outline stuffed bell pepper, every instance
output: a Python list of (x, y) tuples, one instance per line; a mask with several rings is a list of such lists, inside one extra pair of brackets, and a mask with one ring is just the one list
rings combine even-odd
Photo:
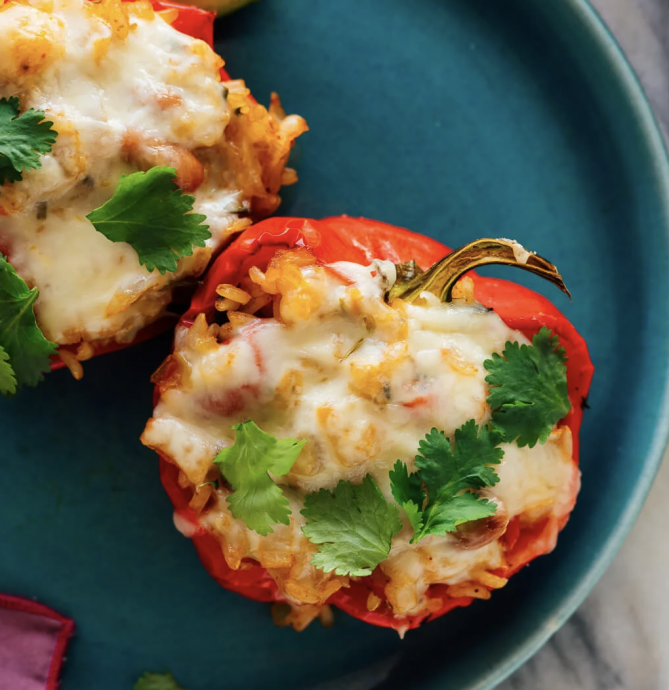
[(162, 481), (175, 507), (175, 526), (193, 541), (206, 568), (224, 587), (256, 600), (274, 602), (275, 621), (301, 629), (316, 617), (331, 620), (330, 604), (372, 624), (394, 628), (401, 633), (476, 599), (486, 599), (529, 561), (551, 551), (573, 508), (579, 488), (578, 434), (593, 369), (585, 343), (565, 317), (545, 298), (512, 282), (480, 277), (469, 270), (493, 262), (533, 271), (567, 292), (556, 267), (512, 241), (482, 239), (453, 252), (436, 241), (383, 223), (343, 217), (319, 221), (280, 218), (268, 219), (244, 232), (217, 259), (177, 328), (173, 352), (155, 374), (157, 404), (141, 440), (160, 454)]
[(81, 374), (81, 362), (102, 351), (116, 349), (150, 334), (164, 316), (174, 288), (202, 274), (211, 258), (232, 236), (277, 209), (279, 188), (297, 178), (285, 165), (294, 139), (307, 128), (303, 118), (285, 115), (275, 94), (269, 110), (256, 103), (241, 80), (231, 80), (222, 69), (223, 62), (212, 50), (214, 14), (169, 2), (102, 0), (0, 0), (0, 373), (0, 392), (12, 393), (17, 385), (34, 385), (49, 366), (67, 364), (78, 378)]

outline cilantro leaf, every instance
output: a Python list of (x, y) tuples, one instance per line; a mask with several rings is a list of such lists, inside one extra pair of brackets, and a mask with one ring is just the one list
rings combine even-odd
[(506, 443), (516, 441), (519, 447), (527, 446), (534, 447), (537, 442), (545, 443), (554, 425), (566, 416), (572, 407), (568, 395), (566, 357), (565, 349), (559, 346), (558, 339), (548, 328), (542, 327), (538, 334), (534, 335), (531, 346), (507, 342), (502, 355), (494, 353), (491, 360), (485, 360), (484, 365), (489, 374), (486, 379), (490, 387), (488, 403), (493, 410), (492, 423), (504, 435)]
[(182, 686), (178, 684), (172, 674), (168, 672), (162, 674), (146, 673), (138, 680), (134, 687), (134, 690), (185, 690)]
[(6, 183), (14, 183), (22, 180), (22, 174), (14, 169), (9, 159), (1, 155), (0, 156), (0, 187)]
[(207, 225), (201, 225), (207, 216), (192, 212), (195, 197), (182, 193), (175, 184), (176, 168), (159, 166), (146, 171), (122, 176), (113, 197), (102, 206), (90, 213), (87, 217), (98, 231), (114, 242), (128, 242), (138, 254), (139, 260), (150, 272), (156, 269), (161, 273), (177, 271), (177, 259), (192, 255), (194, 246), (204, 247), (206, 240), (212, 237)]
[(16, 379), (14, 371), (9, 361), (9, 356), (0, 345), (0, 393), (6, 396), (13, 395), (16, 391)]
[(504, 454), (498, 446), (502, 439), (501, 434), (484, 426), (480, 430), (473, 419), (455, 431), (453, 443), (434, 427), (419, 444), (419, 454), (415, 457), (419, 476), (427, 488), (428, 502), (423, 512), (423, 525), (414, 535), (412, 542), (416, 542), (429, 534), (442, 536), (455, 530), (457, 525), (495, 515), (497, 505), (484, 498), (481, 498), (470, 491), (495, 485), (500, 479), (491, 465), (499, 464)]
[(231, 427), (237, 431), (234, 445), (220, 451), (214, 462), (235, 491), (226, 499), (234, 517), (243, 520), (246, 526), (264, 536), (273, 531), (271, 525), (280, 523), (288, 525), (291, 512), (288, 507), (289, 503), (280, 489), (267, 472), (280, 476), (287, 474), (296, 460), (306, 442), (293, 439), (279, 439), (261, 430), (252, 420)]
[(423, 525), (422, 519), (422, 509), (426, 496), (420, 479), (417, 473), (409, 474), (407, 465), (398, 459), (393, 470), (389, 472), (392, 493), (398, 504), (402, 506), (408, 517), (415, 533), (420, 531)]
[(50, 356), (56, 353), (56, 346), (45, 338), (36, 323), (33, 306), (39, 295), (37, 288), (30, 289), (5, 258), (0, 255), (0, 345), (8, 356), (18, 385), (34, 386), (43, 379), (42, 372), (47, 371), (50, 365)]
[(360, 486), (344, 480), (340, 481), (332, 493), (324, 489), (305, 496), (305, 508), (300, 512), (308, 521), (301, 529), (311, 543), (319, 545), (318, 552), (314, 555), (311, 564), (328, 572), (335, 571), (336, 575), (369, 576), (375, 567), (389, 555), (392, 537), (403, 529), (397, 506), (387, 502), (371, 475), (367, 475)]
[(45, 120), (46, 115), (43, 111), (31, 109), (19, 115), (19, 99), (15, 97), (0, 99), (0, 185), (23, 180), (21, 172), (40, 168), (42, 164), (40, 159), (41, 155), (51, 152), (58, 133), (51, 129), (53, 122)]

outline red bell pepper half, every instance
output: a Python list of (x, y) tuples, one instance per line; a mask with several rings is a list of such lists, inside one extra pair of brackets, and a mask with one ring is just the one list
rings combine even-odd
[[(171, 25), (176, 29), (187, 35), (205, 42), (213, 49), (214, 20), (217, 14), (199, 8), (165, 0), (152, 0), (151, 4), (156, 11), (160, 11), (173, 9), (178, 11), (178, 15)], [(165, 316), (141, 329), (132, 342), (128, 343), (121, 343), (110, 341), (103, 345), (94, 343), (94, 356), (123, 349), (147, 340), (170, 329), (176, 324), (173, 317)], [(66, 366), (62, 359), (57, 355), (52, 359), (51, 370), (55, 371)], [(230, 77), (225, 69), (221, 69), (221, 81), (228, 81)], [(64, 347), (60, 349), (76, 351), (78, 344), (75, 344), (72, 348)], [(135, 0), (123, 0), (131, 3)]]
[[(248, 229), (219, 256), (194, 297), (190, 310), (182, 317), (181, 324), (190, 327), (199, 313), (205, 313), (211, 321), (215, 313), (216, 287), (222, 283), (235, 285), (254, 265), (264, 271), (277, 250), (307, 246), (321, 262), (349, 261), (367, 265), (375, 259), (389, 260), (396, 264), (412, 260), (425, 270), (451, 252), (435, 240), (380, 222), (344, 216), (317, 221), (295, 218), (274, 218), (266, 220)], [(474, 295), (479, 302), (495, 311), (510, 328), (517, 329), (530, 339), (544, 326), (555, 332), (567, 353), (567, 375), (571, 411), (561, 423), (569, 427), (573, 438), (573, 462), (578, 463), (578, 438), (584, 404), (594, 369), (584, 340), (561, 312), (542, 296), (526, 288), (508, 281), (482, 277), (469, 273), (474, 283)], [(193, 525), (193, 540), (199, 555), (208, 572), (224, 587), (255, 600), (268, 602), (281, 600), (276, 584), (267, 572), (255, 562), (246, 563), (247, 569), (235, 571), (226, 564), (219, 541), (199, 525), (197, 517), (189, 507), (193, 491), (179, 487), (177, 466), (161, 457), (161, 480), (180, 517)], [(378, 568), (371, 576), (351, 581), (351, 586), (335, 593), (328, 602), (357, 618), (379, 626), (394, 628), (414, 628), (427, 618), (436, 619), (455, 607), (469, 605), (474, 600), (470, 597), (452, 598), (446, 595), (446, 585), (431, 585), (427, 595), (440, 600), (441, 604), (433, 613), (396, 620), (387, 604), (384, 593), (384, 576)], [(548, 553), (554, 548), (558, 533), (567, 521), (567, 516), (560, 524), (554, 518), (526, 527), (517, 518), (511, 521), (504, 536), (508, 566), (496, 573), (507, 578), (538, 556)], [(367, 600), (372, 590), (383, 602), (374, 612), (367, 609)]]

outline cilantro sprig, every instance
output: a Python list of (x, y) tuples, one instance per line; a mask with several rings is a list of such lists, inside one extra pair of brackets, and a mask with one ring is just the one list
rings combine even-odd
[(0, 185), (17, 182), (23, 179), (22, 172), (37, 169), (43, 166), (39, 157), (50, 152), (57, 136), (57, 132), (51, 128), (54, 122), (46, 121), (44, 111), (31, 109), (21, 114), (19, 108), (19, 99), (14, 97), (0, 99)]
[(398, 459), (396, 464), (389, 474), (391, 482), (391, 489), (393, 496), (397, 502), (405, 511), (416, 534), (423, 529), (423, 507), (426, 497), (422, 482), (417, 473), (409, 474), (407, 464)]
[(267, 473), (271, 472), (277, 476), (283, 476), (289, 472), (306, 442), (293, 439), (279, 439), (263, 431), (251, 420), (231, 427), (236, 431), (235, 444), (220, 451), (214, 461), (222, 474), (234, 490), (227, 499), (232, 515), (241, 520), (251, 529), (264, 536), (273, 532), (272, 525), (279, 524), (290, 525), (290, 514), (289, 503), (282, 490)]
[(387, 502), (371, 475), (367, 475), (360, 485), (355, 485), (348, 481), (340, 481), (332, 493), (324, 489), (305, 497), (305, 507), (300, 513), (308, 520), (301, 530), (312, 543), (318, 545), (318, 550), (310, 563), (326, 572), (335, 571), (336, 575), (369, 576), (376, 566), (388, 557), (391, 547), (392, 537), (403, 528), (397, 507)]
[(545, 443), (554, 425), (568, 414), (571, 408), (568, 394), (566, 358), (565, 349), (559, 345), (557, 337), (545, 326), (533, 338), (531, 346), (507, 342), (502, 355), (493, 352), (492, 359), (484, 361), (484, 366), (489, 373), (485, 380), (490, 385), (490, 393), (487, 402), (493, 410), (492, 425), (503, 434), (506, 442), (516, 442), (519, 447), (534, 447), (537, 442)]
[(493, 466), (500, 464), (504, 454), (503, 450), (498, 447), (502, 440), (502, 435), (484, 426), (479, 428), (474, 420), (470, 420), (454, 432), (454, 443), (434, 427), (419, 443), (419, 453), (414, 461), (419, 472), (410, 476), (406, 465), (398, 460), (391, 475), (391, 488), (394, 496), (406, 512), (414, 529), (413, 544), (430, 534), (441, 536), (456, 530), (458, 525), (494, 515), (497, 505), (473, 492), (493, 486), (500, 480)]
[(113, 242), (126, 242), (134, 248), (141, 264), (151, 271), (158, 270), (161, 274), (177, 271), (177, 259), (192, 255), (195, 246), (202, 247), (211, 236), (208, 226), (202, 224), (207, 216), (192, 212), (195, 198), (182, 192), (175, 183), (176, 169), (172, 167), (158, 166), (147, 171), (122, 176), (112, 198), (87, 216), (96, 229)]
[(145, 673), (137, 682), (134, 687), (134, 690), (186, 690), (182, 686), (178, 684), (176, 680), (171, 673), (166, 672), (162, 674), (152, 673)]
[[(11, 365), (17, 385), (34, 386), (43, 379), (42, 373), (49, 369), (51, 355), (56, 354), (56, 345), (46, 339), (36, 322), (33, 308), (39, 294), (37, 288), (29, 289), (27, 285), (5, 258), (0, 255), (0, 344), (8, 358), (5, 363)], [(9, 394), (14, 391), (9, 390), (2, 393)]]
[(9, 361), (9, 356), (0, 345), (0, 394), (7, 396), (12, 395), (16, 392), (16, 387), (17, 383), (14, 371)]

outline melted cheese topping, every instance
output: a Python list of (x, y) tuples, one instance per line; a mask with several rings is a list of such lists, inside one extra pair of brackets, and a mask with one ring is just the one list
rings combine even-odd
[[(185, 275), (197, 275), (203, 271), (213, 251), (250, 222), (238, 216), (252, 210), (252, 195), (234, 169), (240, 167), (229, 152), (231, 121), (261, 111), (263, 134), (282, 152), (305, 127), (300, 118), (289, 119), (287, 130), (263, 108), (249, 101), (243, 82), (230, 82), (226, 90), (220, 82), (221, 59), (204, 43), (176, 31), (145, 2), (123, 3), (113, 0), (92, 3), (85, 0), (38, 0), (0, 4), (0, 97), (19, 96), (21, 109), (42, 109), (59, 135), (52, 152), (42, 158), (42, 169), (24, 173), (22, 182), (0, 187), (0, 246), (25, 281), (41, 290), (36, 306), (38, 322), (47, 337), (59, 344), (98, 339), (131, 340), (139, 328), (158, 317), (172, 297), (168, 286)], [(113, 196), (120, 176), (159, 165), (175, 166), (181, 187), (195, 195), (194, 211), (204, 213), (212, 235), (205, 248), (196, 248), (193, 256), (181, 259), (177, 273), (161, 276), (142, 267), (132, 246), (112, 242), (96, 231), (85, 216)], [(259, 166), (254, 141), (248, 140), (249, 166)], [(229, 91), (246, 110), (231, 113)], [(287, 155), (278, 157), (279, 180)]]
[[(276, 318), (256, 318), (234, 312), (226, 326), (208, 325), (203, 314), (190, 329), (178, 328), (174, 353), (158, 376), (162, 396), (142, 440), (179, 465), (184, 483), (197, 487), (217, 474), (211, 464), (218, 451), (234, 442), (233, 424), (249, 419), (274, 436), (309, 440), (289, 474), (274, 480), (283, 486), (292, 508), (291, 525), (276, 525), (273, 533), (263, 538), (232, 517), (226, 503), (227, 489), (196, 491), (192, 505), (200, 512), (200, 523), (221, 539), (228, 564), (235, 568), (248, 556), (270, 570), (286, 598), (294, 605), (318, 606), (349, 580), (317, 571), (309, 562), (314, 548), (300, 532), (305, 519), (300, 515), (305, 494), (322, 488), (331, 489), (342, 479), (358, 482), (370, 472), (388, 500), (393, 501), (388, 474), (399, 457), (412, 469), (419, 442), (433, 426), (450, 435), (470, 418), (483, 425), (490, 419), (483, 362), (511, 341), (528, 342), (522, 334), (507, 327), (496, 314), (472, 302), (444, 304), (427, 292), (415, 303), (384, 304), (384, 293), (395, 280), (394, 265), (379, 261), (368, 267), (342, 262), (327, 267), (296, 264), (309, 262), (297, 253), (280, 257), (264, 276), (258, 270), (252, 278), (273, 295)], [(418, 544), (409, 544), (412, 531), (407, 521), (402, 532), (394, 537), (390, 557), (379, 566), (389, 579), (385, 593), (397, 617), (427, 613), (434, 604), (427, 591), (431, 584), (450, 585), (454, 597), (506, 582), (490, 572), (507, 565), (501, 534), (475, 548), (464, 548), (459, 535), (427, 536)], [(572, 459), (571, 436), (567, 427), (555, 428), (546, 444), (529, 449), (505, 443), (499, 484), (485, 491), (511, 519), (520, 515), (525, 523), (549, 518), (560, 521), (573, 508), (580, 474)]]

